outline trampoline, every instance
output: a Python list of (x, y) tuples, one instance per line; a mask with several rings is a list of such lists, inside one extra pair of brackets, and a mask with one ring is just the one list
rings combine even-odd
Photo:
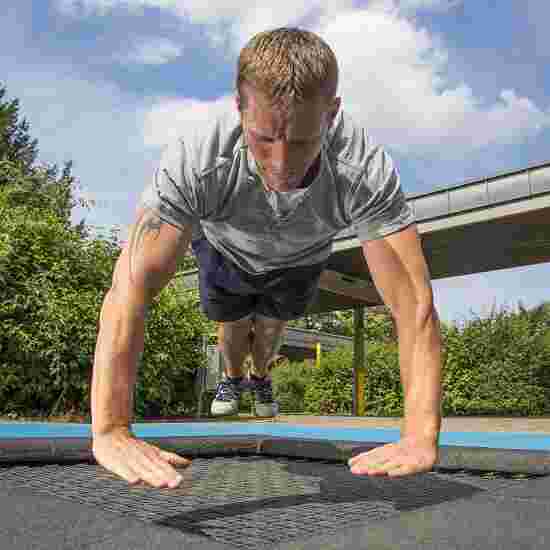
[(399, 439), (399, 429), (325, 428), (278, 423), (202, 422), (132, 424), (135, 436), (193, 459), (191, 467), (179, 470), (185, 479), (177, 489), (155, 489), (144, 484), (132, 486), (97, 464), (92, 456), (90, 424), (0, 423), (0, 549), (87, 549), (240, 550), (259, 549), (386, 549), (405, 548), (486, 549), (549, 548), (550, 540), (550, 434), (514, 433), (441, 432), (439, 462), (431, 472), (400, 478), (354, 476), (345, 462), (353, 455)]

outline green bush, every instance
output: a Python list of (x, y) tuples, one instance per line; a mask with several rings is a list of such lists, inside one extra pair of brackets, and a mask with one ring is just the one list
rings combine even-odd
[(398, 347), (395, 343), (373, 342), (368, 342), (367, 357), (365, 364), (366, 370), (365, 405), (366, 414), (374, 416), (401, 416), (404, 410), (403, 391), (400, 379), (400, 372)]
[(541, 415), (550, 412), (550, 355), (548, 319), (536, 318), (525, 313), (510, 313), (503, 307), (498, 313), (494, 309), (487, 318), (478, 318), (466, 323), (462, 329), (456, 327), (449, 330), (444, 341), (445, 355), (443, 374), (444, 393), (442, 403), (444, 415)]
[[(79, 230), (70, 227), (54, 208), (34, 197), (33, 201), (24, 200), (31, 186), (29, 181), (18, 179), (16, 183), (0, 187), (0, 351), (0, 415), (13, 413), (23, 416), (43, 416), (70, 413), (87, 416), (90, 411), (90, 394), (93, 362), (99, 326), (99, 316), (104, 297), (111, 284), (112, 272), (121, 249), (116, 234), (110, 239), (86, 239)], [(195, 300), (178, 291), (175, 285), (169, 285), (159, 295), (151, 306), (145, 329), (145, 349), (140, 366), (135, 406), (137, 419), (144, 414), (181, 414), (194, 408), (193, 374), (202, 361), (201, 338), (207, 323), (200, 314)], [(8, 175), (13, 176), (14, 168), (0, 162), (0, 180), (8, 167)]]
[(272, 374), (274, 395), (280, 406), (281, 411), (294, 413), (305, 412), (305, 395), (307, 387), (311, 384), (314, 374), (315, 367), (307, 362), (290, 362), (282, 365), (273, 370)]
[[(322, 415), (337, 414), (351, 414), (353, 410), (353, 350), (351, 346), (346, 346), (329, 353), (323, 354), (320, 367), (313, 370), (312, 379), (305, 392), (305, 409), (312, 414)], [(368, 359), (365, 363), (366, 373), (366, 386), (363, 398), (367, 404), (366, 413), (370, 415), (383, 416), (394, 416), (402, 413), (402, 394), (399, 375), (398, 355), (396, 345), (389, 343), (380, 343), (370, 342), (368, 346)]]
[(176, 292), (169, 286), (160, 293), (150, 309), (145, 328), (144, 350), (136, 384), (136, 401), (135, 405), (136, 419), (141, 419), (146, 416), (177, 416), (190, 415), (196, 411), (197, 397), (194, 390), (194, 376), (198, 367), (204, 365), (205, 359), (202, 348), (202, 338), (207, 329), (205, 320), (200, 312), (195, 299)]
[(79, 408), (79, 404), (87, 401), (101, 290), (107, 286), (109, 266), (112, 266), (115, 247), (107, 242), (86, 242), (75, 229), (68, 228), (64, 220), (51, 209), (18, 204), (17, 196), (25, 193), (25, 185), (5, 186), (0, 189), (0, 233), (3, 237), (0, 249), (0, 288), (3, 298), (0, 304), (0, 369), (4, 375), (0, 384), (0, 412), (18, 412), (22, 414), (35, 414), (46, 409), (53, 413)]
[(353, 353), (352, 348), (347, 346), (322, 355), (320, 366), (312, 369), (312, 376), (304, 395), (304, 401), (306, 412), (319, 415), (340, 414), (350, 413), (352, 408), (353, 368)]
[[(494, 311), (485, 319), (478, 318), (468, 322), (463, 327), (442, 325), (442, 412), (443, 416), (466, 415), (497, 415), (538, 416), (550, 413), (550, 320), (547, 307), (538, 311), (511, 313), (504, 308), (498, 313)], [(304, 399), (304, 411), (313, 414), (348, 414), (352, 412), (353, 390), (353, 350), (349, 347), (323, 354), (320, 368), (310, 368), (311, 378), (300, 385), (295, 399), (292, 395), (294, 385), (286, 383), (287, 372), (281, 370), (278, 384), (287, 390), (283, 393), (285, 402), (299, 401), (305, 386)], [(404, 411), (404, 397), (400, 374), (398, 345), (387, 340), (380, 342), (371, 341), (367, 344), (365, 402), (366, 414), (370, 416), (402, 416)]]

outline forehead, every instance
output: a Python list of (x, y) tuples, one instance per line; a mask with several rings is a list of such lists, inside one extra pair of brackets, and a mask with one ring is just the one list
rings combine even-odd
[(285, 132), (305, 138), (318, 136), (324, 120), (325, 107), (324, 102), (319, 99), (300, 104), (294, 105), (288, 110), (271, 104), (261, 93), (247, 93), (247, 108), (244, 114), (249, 128), (259, 134), (268, 136)]

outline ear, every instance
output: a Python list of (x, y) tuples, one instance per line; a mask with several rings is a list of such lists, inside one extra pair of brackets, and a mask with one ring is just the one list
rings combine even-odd
[(337, 97), (333, 101), (331, 105), (328, 110), (328, 126), (331, 127), (340, 109), (341, 105), (341, 98)]
[(331, 121), (333, 121), (339, 111), (341, 107), (341, 98), (337, 96), (334, 100), (331, 110), (330, 117), (331, 115)]

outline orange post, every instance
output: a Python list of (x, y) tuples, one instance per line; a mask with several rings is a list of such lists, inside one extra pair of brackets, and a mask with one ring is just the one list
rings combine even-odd
[(320, 368), (321, 360), (321, 343), (319, 342), (317, 342), (316, 347), (316, 367), (319, 368)]

